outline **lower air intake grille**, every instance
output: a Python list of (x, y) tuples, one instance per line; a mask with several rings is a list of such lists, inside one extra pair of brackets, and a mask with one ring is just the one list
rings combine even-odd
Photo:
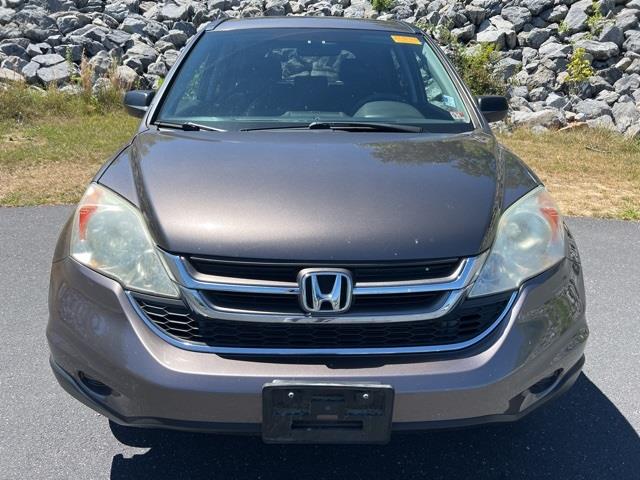
[(134, 295), (135, 299), (142, 310), (156, 326), (175, 339), (199, 345), (233, 348), (279, 348), (298, 349), (313, 348), (317, 349), (354, 348), (393, 348), (448, 345), (468, 341), (485, 332), (500, 316), (507, 306), (512, 293), (508, 293), (467, 300), (447, 315), (434, 320), (392, 323), (330, 324), (306, 324), (243, 322), (203, 318), (190, 311), (181, 301), (172, 301), (144, 295)]

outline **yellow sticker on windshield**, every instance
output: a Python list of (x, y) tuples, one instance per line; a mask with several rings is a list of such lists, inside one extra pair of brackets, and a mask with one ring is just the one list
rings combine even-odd
[(419, 45), (422, 43), (419, 38), (411, 36), (393, 35), (391, 35), (392, 40), (396, 43)]

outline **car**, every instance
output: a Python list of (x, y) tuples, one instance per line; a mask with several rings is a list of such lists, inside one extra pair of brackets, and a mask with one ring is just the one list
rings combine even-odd
[(218, 20), (204, 27), (190, 40), (158, 91), (128, 91), (124, 101), (129, 112), (143, 119), (135, 135), (96, 175), (59, 237), (52, 264), (47, 334), (52, 370), (64, 390), (111, 421), (113, 432), (145, 427), (261, 435), (266, 443), (387, 443), (392, 432), (455, 427), (516, 420), (569, 389), (581, 372), (588, 333), (582, 270), (576, 243), (550, 194), (532, 171), (493, 137), (489, 122), (504, 119), (508, 108), (504, 96), (473, 96), (435, 41), (417, 27), (398, 21), (289, 17)]

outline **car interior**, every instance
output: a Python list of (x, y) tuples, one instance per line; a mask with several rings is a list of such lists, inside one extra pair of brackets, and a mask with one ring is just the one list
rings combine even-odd
[[(228, 54), (221, 52), (212, 52), (211, 58), (201, 63), (201, 69), (194, 74), (186, 95), (175, 104), (175, 117), (280, 117), (291, 121), (307, 119), (311, 112), (334, 118), (379, 119), (387, 118), (413, 120), (456, 121), (442, 98), (442, 90), (431, 75), (427, 66), (420, 64), (421, 57), (395, 45), (373, 49), (364, 43), (360, 49), (356, 42), (347, 50), (340, 46), (322, 43), (317, 46), (310, 44), (265, 45), (237, 52), (230, 45)], [(437, 92), (429, 98), (428, 91)]]

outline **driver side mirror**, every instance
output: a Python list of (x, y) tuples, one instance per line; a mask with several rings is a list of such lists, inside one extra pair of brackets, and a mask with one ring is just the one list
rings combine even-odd
[(480, 111), (488, 122), (496, 122), (502, 120), (507, 116), (508, 110), (508, 102), (505, 96), (480, 96), (476, 97)]
[(145, 115), (155, 95), (155, 91), (149, 90), (134, 90), (126, 93), (124, 99), (124, 104), (128, 113), (133, 116), (141, 118)]

